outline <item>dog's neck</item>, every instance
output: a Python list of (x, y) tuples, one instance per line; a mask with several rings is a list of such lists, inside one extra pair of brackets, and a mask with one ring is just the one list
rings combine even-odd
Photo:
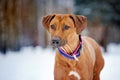
[(61, 50), (62, 48), (65, 52), (70, 54), (73, 53), (79, 44), (80, 40), (79, 39), (79, 35), (75, 35), (77, 36), (72, 36), (65, 46), (61, 47)]

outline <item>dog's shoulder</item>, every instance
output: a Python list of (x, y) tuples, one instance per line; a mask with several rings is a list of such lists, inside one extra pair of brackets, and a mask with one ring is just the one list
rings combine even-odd
[(93, 46), (99, 46), (97, 42), (92, 38), (87, 36), (82, 36), (82, 40), (84, 44), (85, 43)]

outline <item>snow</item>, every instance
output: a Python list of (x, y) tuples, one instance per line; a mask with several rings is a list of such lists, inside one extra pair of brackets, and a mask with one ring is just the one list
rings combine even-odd
[(105, 64), (103, 71), (101, 73), (101, 80), (120, 80), (120, 44), (112, 44), (108, 45), (108, 52), (104, 54)]
[(0, 55), (0, 80), (53, 80), (53, 72), (52, 74), (53, 70), (54, 60), (54, 54), (52, 53), (56, 53), (51, 50), (53, 49), (47, 49), (45, 50), (39, 47), (35, 48), (35, 49), (30, 47), (28, 48), (24, 48), (19, 52), (8, 52), (7, 55), (3, 56), (5, 55)]
[[(22, 50), (18, 52), (14, 52), (8, 51), (7, 54), (8, 55), (4, 55), (0, 54), (0, 80), (54, 80), (53, 76), (54, 68), (54, 59), (55, 51), (54, 51), (51, 49), (50, 48), (44, 49), (40, 47), (33, 48), (31, 47), (25, 47), (21, 49)], [(105, 66), (101, 73), (101, 80), (120, 80), (120, 44), (112, 44), (108, 45), (108, 52), (103, 55), (105, 60)]]

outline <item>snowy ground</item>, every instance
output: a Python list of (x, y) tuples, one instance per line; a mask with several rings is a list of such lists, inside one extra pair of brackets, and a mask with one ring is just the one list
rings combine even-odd
[[(7, 55), (4, 55), (0, 54), (0, 80), (53, 80), (53, 76), (54, 60), (54, 54), (55, 52), (50, 49), (43, 49), (39, 47), (34, 48), (30, 47), (26, 47), (28, 48), (23, 48), (21, 51), (17, 52), (7, 52)], [(101, 73), (101, 80), (120, 80), (120, 45), (112, 44), (111, 43), (108, 47), (108, 51), (105, 55), (104, 53), (105, 62), (105, 66), (102, 72)]]

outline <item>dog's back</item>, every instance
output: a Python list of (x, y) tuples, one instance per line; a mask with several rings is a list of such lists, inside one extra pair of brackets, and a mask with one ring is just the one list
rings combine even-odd
[(94, 76), (93, 77), (94, 79), (92, 80), (99, 80), (98, 77), (99, 79), (100, 72), (102, 69), (104, 65), (104, 61), (101, 50), (100, 51), (100, 47), (96, 42), (96, 41), (89, 37), (84, 36), (82, 37), (83, 43), (83, 47), (84, 47), (86, 48), (82, 48), (86, 51), (86, 49), (90, 51), (89, 54), (85, 52), (84, 53), (85, 56), (88, 56), (88, 54), (91, 58), (93, 66), (94, 64), (94, 69), (93, 74)]

